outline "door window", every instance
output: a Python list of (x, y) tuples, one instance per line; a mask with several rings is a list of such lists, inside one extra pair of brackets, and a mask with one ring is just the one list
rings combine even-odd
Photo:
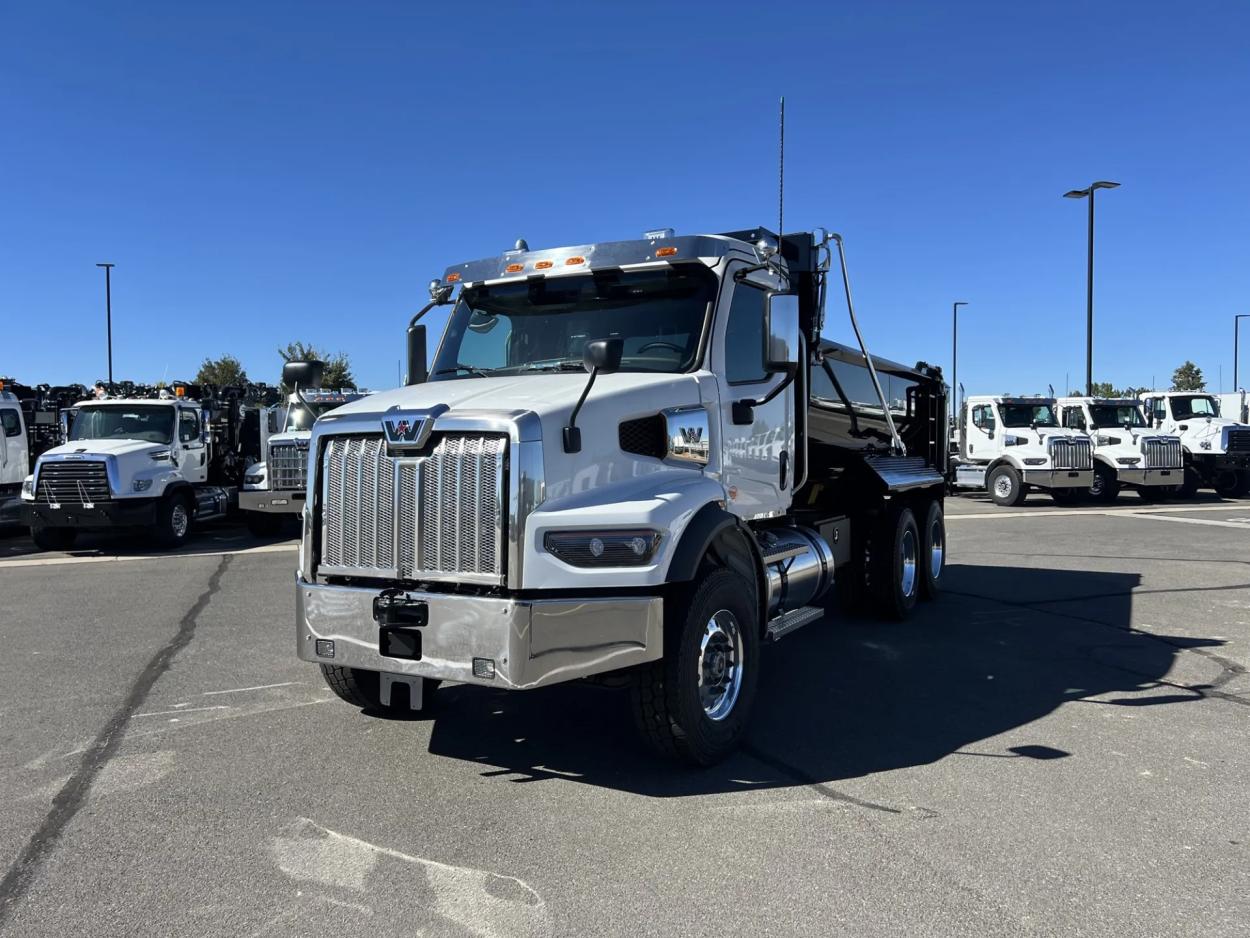
[(5, 437), (11, 437), (18, 436), (21, 432), (21, 426), (16, 410), (6, 408), (0, 410), (0, 423), (3, 427)]
[(765, 292), (742, 283), (735, 287), (729, 312), (725, 335), (726, 380), (731, 384), (756, 383), (763, 381), (768, 377), (763, 365), (764, 347)]
[(182, 410), (179, 414), (179, 441), (184, 444), (198, 441), (200, 436), (198, 415), (194, 411)]
[(988, 433), (994, 431), (995, 421), (992, 407), (988, 405), (976, 405), (972, 411), (972, 421), (974, 426), (983, 431)]
[(1064, 427), (1070, 429), (1081, 431), (1086, 430), (1086, 422), (1082, 411), (1078, 408), (1068, 408), (1064, 414)]

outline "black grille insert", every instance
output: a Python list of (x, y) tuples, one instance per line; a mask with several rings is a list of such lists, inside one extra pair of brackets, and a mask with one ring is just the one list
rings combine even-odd
[(667, 426), (664, 416), (658, 414), (650, 416), (622, 422), (619, 426), (619, 443), (622, 451), (639, 455), (662, 459), (667, 455)]

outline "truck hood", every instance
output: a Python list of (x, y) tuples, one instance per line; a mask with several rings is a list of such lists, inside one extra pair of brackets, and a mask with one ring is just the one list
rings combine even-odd
[(167, 452), (171, 447), (167, 444), (159, 444), (138, 440), (114, 439), (98, 439), (73, 441), (49, 449), (42, 455), (61, 457), (81, 455), (85, 458), (96, 458), (104, 456), (125, 457), (161, 452)]
[(268, 438), (270, 445), (276, 443), (305, 441), (309, 440), (311, 436), (311, 432), (307, 430), (293, 430), (270, 434)]
[[(318, 429), (330, 429), (337, 420), (376, 418), (379, 434), (383, 415), (394, 410), (427, 410), (442, 404), (448, 407), (447, 417), (466, 417), (531, 412), (541, 420), (546, 497), (552, 499), (659, 471), (701, 472), (693, 468), (674, 469), (659, 460), (622, 452), (619, 440), (619, 424), (624, 421), (654, 415), (665, 409), (702, 404), (699, 379), (693, 374), (618, 373), (598, 376), (577, 418), (583, 443), (579, 453), (564, 453), (561, 433), (589, 377), (584, 372), (476, 378), (431, 382), (378, 393), (335, 409), (317, 422)], [(720, 425), (714, 414), (710, 415), (713, 428)]]

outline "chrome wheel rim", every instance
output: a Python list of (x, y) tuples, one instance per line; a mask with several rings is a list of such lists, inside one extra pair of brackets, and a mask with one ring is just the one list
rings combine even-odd
[(1102, 494), (1104, 486), (1104, 479), (1101, 474), (1095, 472), (1091, 485), (1091, 493), (1096, 496), (1100, 496)]
[(185, 504), (179, 503), (173, 507), (171, 514), (171, 529), (174, 536), (180, 539), (186, 535), (189, 524), (189, 517)]
[(910, 597), (916, 588), (917, 570), (916, 532), (909, 526), (904, 532), (901, 542), (900, 549), (901, 576), (900, 580), (903, 596)]
[(1013, 486), (1010, 478), (1005, 474), (1000, 476), (995, 480), (994, 487), (995, 494), (1002, 499), (1008, 498), (1011, 494)]
[(940, 520), (935, 519), (931, 524), (929, 540), (930, 544), (930, 574), (931, 580), (935, 581), (939, 579), (943, 566), (944, 557), (943, 528)]
[(713, 614), (707, 622), (701, 639), (698, 663), (698, 690), (701, 705), (708, 718), (718, 722), (725, 719), (733, 710), (740, 693), (743, 677), (743, 644), (740, 626), (735, 616), (727, 610), (721, 609)]

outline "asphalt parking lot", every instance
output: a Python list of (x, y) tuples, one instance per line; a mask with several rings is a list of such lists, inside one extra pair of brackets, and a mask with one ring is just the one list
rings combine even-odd
[(235, 527), (208, 528), (179, 556), (154, 554), (140, 541), (85, 539), (72, 554), (38, 554), (23, 536), (0, 537), (0, 856), (0, 935), (98, 935), (998, 935), (1250, 935), (1250, 501), (1147, 505), (1125, 494), (1113, 508), (1060, 509), (1037, 495), (1015, 510), (964, 497), (948, 502), (951, 562), (946, 594), (902, 625), (829, 617), (767, 649), (753, 734), (744, 751), (717, 768), (694, 772), (658, 761), (641, 748), (619, 694), (579, 684), (514, 695), (457, 685), (439, 689), (433, 716), (400, 720), (367, 715), (330, 696), (315, 669), (293, 657), (292, 541), (260, 544)]

